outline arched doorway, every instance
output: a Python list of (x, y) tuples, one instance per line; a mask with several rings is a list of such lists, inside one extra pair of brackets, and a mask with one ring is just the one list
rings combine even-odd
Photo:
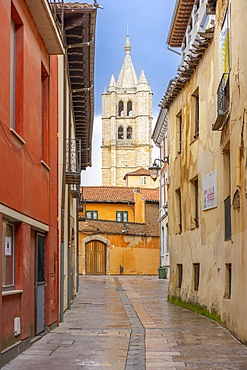
[(103, 275), (101, 274), (109, 275), (110, 255), (110, 241), (103, 236), (99, 235), (92, 235), (84, 238), (82, 242), (82, 274), (85, 275)]
[(102, 242), (97, 240), (93, 240), (85, 244), (85, 274), (88, 275), (105, 275), (106, 273), (106, 245)]

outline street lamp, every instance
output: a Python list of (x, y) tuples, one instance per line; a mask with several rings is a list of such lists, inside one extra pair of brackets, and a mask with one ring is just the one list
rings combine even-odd
[(157, 161), (162, 162), (160, 163), (165, 163), (169, 164), (169, 157), (167, 156), (165, 157), (163, 158), (165, 159), (162, 159), (156, 158), (154, 161), (153, 165), (150, 168), (149, 166), (150, 175), (154, 182), (155, 181), (156, 181), (158, 177), (159, 172), (161, 169), (162, 168), (158, 165)]

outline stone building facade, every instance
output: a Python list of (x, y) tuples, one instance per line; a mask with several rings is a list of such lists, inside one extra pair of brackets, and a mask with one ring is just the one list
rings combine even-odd
[(241, 30), (245, 27), (246, 2), (233, 0), (201, 1), (178, 0), (176, 4), (168, 39), (168, 46), (181, 48), (182, 59), (175, 77), (170, 83), (162, 100), (162, 109), (167, 110), (169, 134), (169, 189), (168, 193), (170, 264), (169, 297), (202, 306), (215, 315), (243, 342), (247, 342), (247, 293), (246, 289), (247, 277), (247, 252), (246, 248), (247, 226), (246, 201), (247, 125), (246, 105), (247, 97), (246, 86), (247, 85), (245, 35)]
[(130, 54), (131, 48), (129, 36), (127, 35), (125, 47), (125, 57), (117, 82), (112, 74), (108, 90), (103, 93), (102, 98), (102, 186), (125, 186), (124, 176), (128, 172), (132, 172), (142, 168), (148, 169), (151, 164), (152, 158), (152, 147), (151, 143), (152, 125), (152, 93), (150, 87), (143, 70), (138, 80)]

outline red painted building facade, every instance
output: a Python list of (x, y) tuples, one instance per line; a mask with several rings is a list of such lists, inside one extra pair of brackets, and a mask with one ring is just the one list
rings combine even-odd
[(59, 314), (59, 272), (57, 188), (58, 173), (57, 162), (58, 103), (57, 80), (58, 67), (56, 54), (61, 54), (63, 50), (62, 43), (49, 7), (48, 1), (26, 0), (0, 0), (0, 22), (1, 26), (0, 39), (1, 50), (0, 55), (0, 235), (1, 239), (0, 268), (1, 289), (0, 310), (0, 365), (5, 364), (10, 355), (9, 347), (17, 353), (26, 346), (30, 344), (30, 339), (47, 328), (57, 325)]

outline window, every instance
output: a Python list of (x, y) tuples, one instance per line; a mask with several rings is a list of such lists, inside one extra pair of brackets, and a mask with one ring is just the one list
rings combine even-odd
[(98, 211), (86, 211), (86, 218), (89, 219), (98, 219)]
[(119, 101), (118, 106), (118, 116), (124, 116), (124, 106), (123, 101)]
[(231, 199), (230, 195), (231, 189), (231, 181), (230, 160), (230, 142), (229, 144), (228, 142), (223, 151), (223, 161), (224, 179), (223, 183), (224, 205), (224, 218), (225, 236), (225, 240), (230, 240), (231, 238)]
[(21, 135), (23, 132), (23, 24), (15, 8), (12, 5), (11, 13), (10, 36), (10, 96), (10, 129), (11, 129)]
[(177, 264), (177, 274), (178, 288), (180, 289), (182, 285), (183, 275), (183, 265), (181, 264)]
[(181, 192), (180, 188), (175, 191), (175, 212), (176, 222), (175, 229), (175, 233), (181, 233), (182, 231), (182, 207), (181, 196)]
[(49, 79), (47, 71), (46, 71), (44, 66), (42, 64), (41, 69), (41, 122), (41, 158), (44, 162), (48, 164), (48, 157), (49, 149), (48, 151), (49, 135), (49, 83)]
[(165, 242), (164, 244), (165, 239), (164, 226), (162, 226), (161, 231), (161, 237), (160, 241), (161, 249), (161, 254), (163, 255), (165, 252), (165, 244), (164, 246)]
[(123, 128), (121, 125), (118, 129), (118, 139), (123, 139), (124, 137), (124, 133)]
[(127, 116), (132, 116), (133, 115), (132, 110), (132, 102), (130, 101), (128, 101), (127, 106)]
[(132, 128), (129, 126), (127, 129), (127, 139), (132, 139)]
[(176, 119), (176, 150), (177, 154), (180, 154), (182, 150), (182, 111), (181, 111), (177, 114)]
[(226, 299), (230, 299), (231, 297), (231, 290), (232, 272), (232, 267), (231, 263), (227, 263), (225, 266), (225, 291), (224, 298)]
[(116, 221), (119, 222), (128, 222), (128, 212), (124, 211), (117, 211), (116, 214)]
[(3, 220), (2, 225), (2, 286), (5, 287), (13, 287), (15, 283), (15, 238), (14, 240), (15, 232), (15, 228), (14, 224)]
[(225, 240), (230, 240), (231, 238), (231, 203), (230, 196), (229, 196), (224, 200), (224, 204), (225, 222)]
[(199, 90), (197, 89), (192, 96), (192, 123), (193, 127), (192, 129), (193, 135), (193, 139), (196, 139), (199, 135)]
[(194, 282), (194, 290), (197, 291), (199, 290), (199, 286), (200, 274), (200, 263), (194, 263), (193, 266)]
[(191, 217), (192, 215), (191, 226), (193, 228), (198, 228), (199, 226), (199, 197), (198, 182), (198, 178), (197, 178), (191, 181), (191, 188), (192, 192), (191, 197)]
[(141, 179), (141, 183), (142, 185), (146, 185), (147, 183), (147, 177), (146, 176), (142, 176)]
[(11, 21), (10, 38), (10, 127), (14, 129), (15, 129), (15, 125), (16, 107), (16, 55), (16, 28), (14, 23), (12, 19)]

